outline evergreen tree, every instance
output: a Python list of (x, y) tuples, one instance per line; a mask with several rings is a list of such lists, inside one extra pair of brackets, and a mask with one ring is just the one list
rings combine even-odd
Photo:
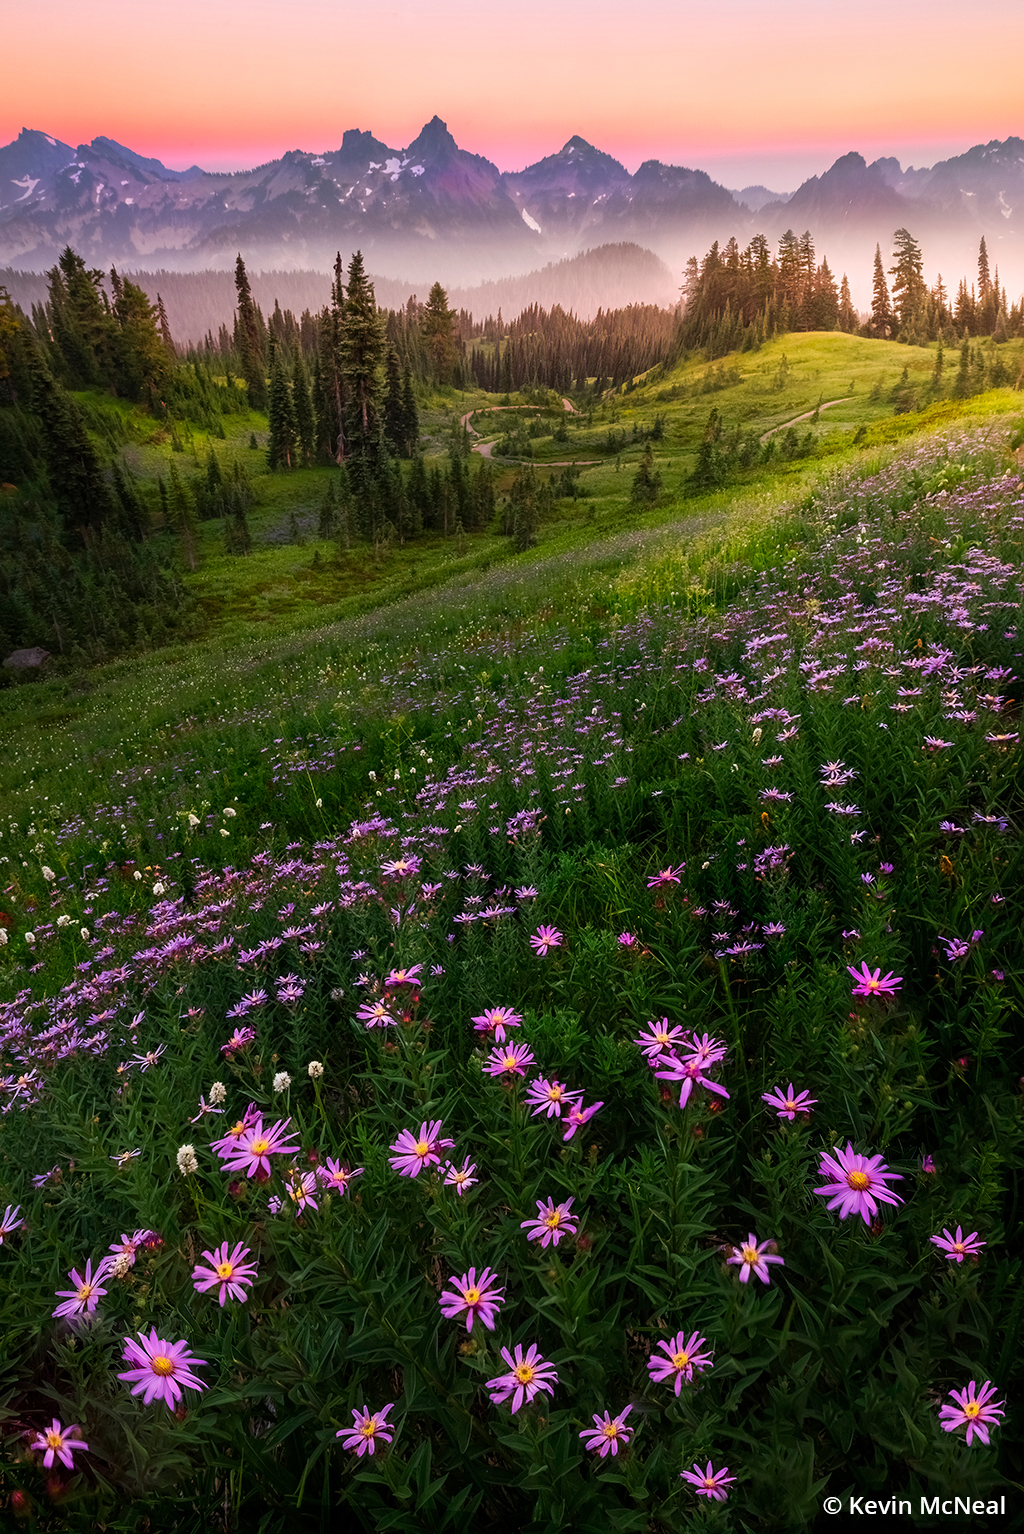
[(308, 466), (314, 461), (316, 446), (316, 426), (308, 374), (301, 350), (296, 349), (292, 372), (292, 392), (297, 446), (303, 465)]
[(980, 240), (978, 259), (978, 299), (984, 303), (992, 287), (986, 241), (983, 235)]
[(167, 512), (169, 528), (178, 536), (184, 558), (191, 571), (195, 570), (198, 558), (199, 528), (193, 498), (188, 486), (180, 477), (172, 459), (169, 474), (169, 486), (167, 492)]
[(241, 370), (247, 386), (249, 407), (262, 410), (267, 405), (267, 393), (264, 369), (264, 350), (257, 308), (254, 302), (243, 258), (239, 252), (236, 260), (235, 279), (237, 298), (237, 341), (241, 359)]
[(653, 452), (649, 441), (645, 447), (632, 482), (630, 498), (633, 503), (639, 505), (654, 505), (658, 500), (662, 491), (662, 476), (654, 470)]
[(388, 347), (385, 366), (384, 431), (389, 448), (396, 457), (408, 457), (408, 443), (404, 415), (403, 384), (398, 353), (393, 345)]
[(870, 326), (873, 334), (878, 338), (887, 339), (893, 330), (893, 317), (887, 283), (879, 245), (876, 244), (874, 263), (873, 292)]
[(118, 328), (113, 348), (113, 363), (110, 380), (120, 395), (137, 401), (147, 392), (158, 390), (173, 366), (158, 326), (158, 313), (141, 287), (126, 279), (118, 281), (114, 312)]
[(275, 347), (272, 352), (268, 412), (268, 434), (267, 465), (270, 470), (294, 467), (297, 455), (297, 425), (291, 389), (280, 354)]
[(402, 391), (402, 427), (404, 443), (404, 456), (411, 457), (416, 453), (420, 433), (418, 412), (412, 378), (411, 370), (408, 366), (403, 370)]
[(889, 270), (894, 279), (892, 287), (892, 300), (900, 335), (904, 335), (912, 329), (916, 315), (926, 295), (926, 289), (923, 277), (923, 260), (919, 242), (904, 228), (899, 228), (894, 235), (893, 267)]
[(358, 460), (361, 479), (376, 467), (382, 453), (383, 366), (386, 348), (385, 325), (376, 305), (373, 287), (366, 275), (362, 255), (357, 251), (350, 262), (340, 339), (341, 363), (347, 398), (347, 437), (350, 456)]
[(157, 294), (156, 309), (159, 329), (162, 341), (168, 353), (172, 358), (176, 357), (176, 353), (165, 306), (159, 291)]
[(56, 381), (40, 358), (36, 358), (33, 366), (34, 410), (40, 421), (43, 449), (49, 481), (67, 537), (74, 541), (87, 542), (99, 533), (104, 522), (112, 516), (115, 508), (95, 449), (87, 433), (77, 405), (61, 384)]
[(852, 334), (856, 332), (859, 322), (858, 314), (853, 304), (847, 275), (844, 273), (842, 278), (839, 295), (839, 312), (838, 321), (840, 330)]
[(435, 282), (431, 288), (421, 322), (421, 328), (429, 360), (432, 378), (437, 384), (446, 385), (452, 382), (457, 355), (457, 345), (455, 329), (456, 314), (448, 308), (447, 295), (440, 282)]

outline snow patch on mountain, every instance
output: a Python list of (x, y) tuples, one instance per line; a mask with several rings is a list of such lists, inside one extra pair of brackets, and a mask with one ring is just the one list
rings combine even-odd
[(529, 213), (524, 207), (521, 211), (522, 220), (527, 224), (527, 226), (539, 234), (543, 232), (541, 226)]

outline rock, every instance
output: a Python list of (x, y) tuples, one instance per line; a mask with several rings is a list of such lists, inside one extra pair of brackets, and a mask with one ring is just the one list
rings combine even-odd
[(4, 659), (3, 666), (14, 670), (23, 671), (40, 668), (52, 653), (38, 646), (17, 650)]

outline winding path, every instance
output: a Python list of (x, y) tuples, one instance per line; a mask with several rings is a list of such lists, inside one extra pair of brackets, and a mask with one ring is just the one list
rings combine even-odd
[[(538, 461), (531, 459), (500, 459), (506, 463), (529, 463), (539, 468), (550, 467), (582, 467), (599, 465), (605, 460)], [(469, 411), (461, 419), (461, 424), (464, 430), (475, 436), (480, 435), (470, 423), (473, 416), (511, 410), (536, 409), (534, 406), (509, 406), (488, 407), (484, 410)], [(494, 442), (477, 442), (472, 445), (472, 451), (487, 459), (492, 459)], [(580, 413), (569, 399), (563, 397), (561, 402), (565, 411), (569, 413)]]
[(837, 399), (822, 403), (810, 410), (772, 428), (762, 434), (759, 440), (763, 443), (776, 432), (783, 430), (801, 421), (806, 420), (834, 405), (845, 402), (853, 398), (853, 396), (847, 396)]

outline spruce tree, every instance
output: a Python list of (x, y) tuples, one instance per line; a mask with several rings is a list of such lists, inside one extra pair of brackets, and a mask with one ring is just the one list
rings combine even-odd
[(397, 457), (408, 457), (407, 435), (405, 428), (402, 378), (397, 350), (393, 345), (388, 347), (385, 366), (384, 432), (390, 451)]
[(876, 244), (874, 263), (873, 290), (871, 317), (871, 330), (877, 338), (887, 339), (890, 335), (893, 327), (893, 317), (887, 283), (879, 245)]
[(280, 355), (275, 347), (272, 352), (268, 410), (268, 435), (267, 464), (269, 469), (290, 468), (296, 464), (297, 426), (291, 390)]
[(839, 296), (839, 329), (847, 333), (852, 334), (856, 332), (859, 322), (857, 312), (853, 305), (847, 274), (843, 273)]
[(361, 252), (356, 251), (350, 263), (340, 338), (341, 362), (347, 397), (347, 435), (349, 454), (358, 462), (356, 471), (361, 481), (375, 468), (384, 450), (382, 437), (383, 367), (386, 349), (385, 322), (376, 305), (374, 289), (366, 274)]
[(235, 282), (237, 297), (237, 343), (241, 358), (242, 373), (246, 382), (250, 408), (263, 410), (268, 402), (264, 368), (264, 350), (257, 308), (253, 300), (244, 262), (240, 252), (236, 259)]
[(402, 393), (403, 436), (405, 445), (405, 457), (412, 457), (416, 452), (420, 433), (418, 412), (411, 371), (407, 365), (403, 372)]
[(292, 372), (292, 393), (298, 450), (303, 464), (308, 467), (314, 460), (316, 445), (316, 427), (308, 375), (301, 350), (296, 349)]
[(898, 325), (898, 333), (904, 335), (912, 329), (918, 311), (926, 295), (926, 289), (923, 277), (923, 260), (919, 242), (904, 228), (899, 228), (894, 235), (893, 267), (889, 270), (894, 279), (892, 287), (892, 301)]
[(456, 314), (448, 308), (447, 295), (440, 282), (435, 282), (431, 288), (421, 321), (421, 329), (427, 352), (433, 382), (446, 386), (452, 382), (457, 355), (457, 342), (455, 330)]
[(55, 380), (38, 356), (33, 363), (33, 408), (40, 421), (43, 449), (49, 481), (67, 537), (85, 543), (98, 534), (104, 522), (114, 514), (115, 507), (101, 469), (99, 458), (87, 433), (77, 405), (61, 384)]

